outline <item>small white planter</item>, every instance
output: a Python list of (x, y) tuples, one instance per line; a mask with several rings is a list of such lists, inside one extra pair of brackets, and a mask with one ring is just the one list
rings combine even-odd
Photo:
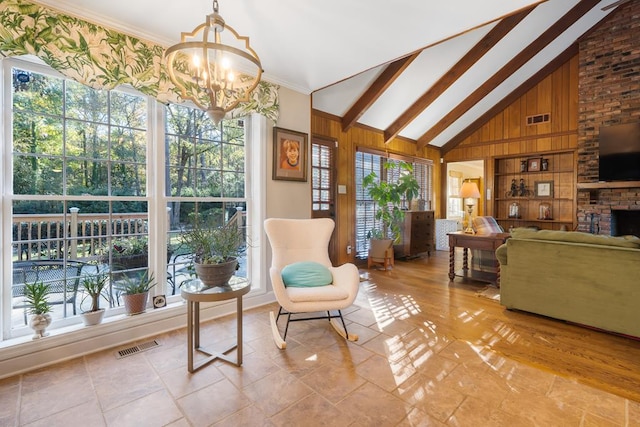
[(85, 326), (91, 326), (96, 325), (101, 323), (105, 313), (105, 309), (100, 309), (96, 311), (83, 312), (81, 315)]
[(50, 314), (35, 314), (31, 316), (29, 322), (29, 326), (34, 330), (34, 334), (32, 337), (33, 340), (38, 339), (45, 337), (49, 335), (49, 333), (45, 332), (46, 328), (50, 325), (52, 320)]

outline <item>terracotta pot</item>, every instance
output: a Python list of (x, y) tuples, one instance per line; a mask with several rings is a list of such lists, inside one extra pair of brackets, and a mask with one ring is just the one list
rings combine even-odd
[(238, 263), (237, 259), (234, 258), (230, 261), (219, 264), (205, 264), (195, 263), (195, 269), (198, 276), (202, 283), (209, 287), (222, 286), (226, 285), (237, 269)]
[(148, 297), (148, 291), (143, 293), (133, 294), (121, 294), (125, 306), (126, 314), (129, 315), (134, 315), (144, 313), (146, 310), (147, 301)]
[(85, 326), (90, 326), (98, 324), (102, 322), (103, 317), (105, 313), (105, 309), (100, 309), (96, 311), (90, 311), (81, 313), (83, 321)]

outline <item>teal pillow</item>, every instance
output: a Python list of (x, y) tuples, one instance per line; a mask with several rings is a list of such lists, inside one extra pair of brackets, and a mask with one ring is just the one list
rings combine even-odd
[(312, 287), (328, 285), (332, 283), (332, 275), (328, 268), (319, 263), (306, 261), (290, 264), (284, 267), (281, 273), (283, 281), (286, 287)]

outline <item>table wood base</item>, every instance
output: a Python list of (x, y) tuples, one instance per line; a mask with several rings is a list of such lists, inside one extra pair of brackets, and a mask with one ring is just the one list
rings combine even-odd
[[(462, 233), (449, 233), (449, 278), (452, 282), (457, 275), (461, 275), (475, 280), (494, 283), (499, 287), (500, 277), (500, 266), (498, 264), (496, 273), (485, 272), (473, 270), (468, 268), (468, 249), (488, 250), (494, 251), (510, 237), (510, 233), (494, 233), (486, 235), (482, 235)], [(456, 274), (455, 267), (455, 247), (463, 247), (463, 268), (461, 274)]]

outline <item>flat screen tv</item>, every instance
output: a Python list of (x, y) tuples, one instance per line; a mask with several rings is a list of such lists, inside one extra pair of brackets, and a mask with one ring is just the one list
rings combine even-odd
[(632, 123), (600, 127), (599, 134), (599, 180), (607, 182), (612, 181), (640, 181), (640, 122)]

